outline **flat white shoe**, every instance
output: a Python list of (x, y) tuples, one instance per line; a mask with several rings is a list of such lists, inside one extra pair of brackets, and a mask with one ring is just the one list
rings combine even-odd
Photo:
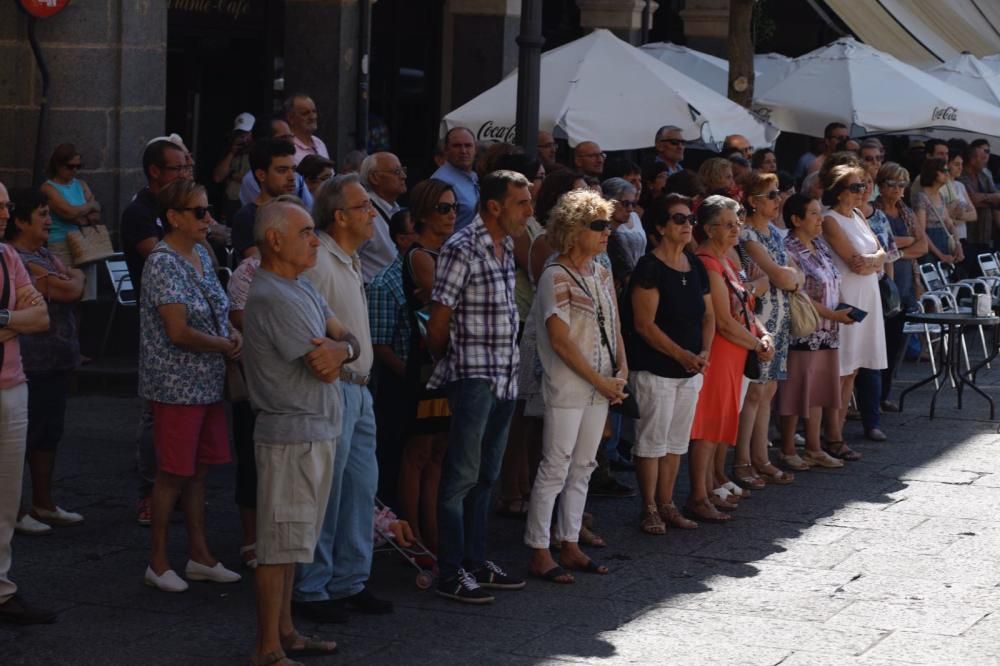
[(39, 521), (27, 514), (17, 521), (14, 526), (17, 533), (34, 536), (48, 534), (52, 532), (52, 527), (45, 523)]
[(71, 525), (80, 523), (84, 521), (84, 517), (78, 513), (67, 511), (57, 506), (54, 511), (47, 510), (37, 507), (33, 507), (33, 512), (40, 519), (48, 523), (59, 525)]
[(171, 569), (167, 570), (161, 575), (157, 576), (150, 567), (147, 567), (144, 579), (146, 585), (157, 588), (166, 592), (182, 592), (188, 590), (188, 584)]
[(227, 569), (219, 561), (212, 568), (189, 559), (186, 566), (185, 571), (186, 576), (189, 580), (202, 581), (207, 581), (221, 583), (234, 583), (241, 580), (241, 576), (237, 573)]

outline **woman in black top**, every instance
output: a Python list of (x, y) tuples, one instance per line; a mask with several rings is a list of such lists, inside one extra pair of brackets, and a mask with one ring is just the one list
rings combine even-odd
[[(696, 523), (683, 517), (674, 504), (672, 497), (681, 456), (687, 452), (692, 422), (715, 329), (715, 321), (709, 293), (709, 281), (704, 266), (686, 247), (691, 243), (694, 218), (691, 212), (689, 198), (671, 194), (653, 201), (643, 214), (643, 223), (654, 249), (639, 260), (632, 275), (626, 307), (631, 313), (623, 314), (623, 320), (632, 324), (627, 343), (633, 386), (640, 411), (633, 454), (643, 506), (639, 527), (648, 534), (664, 534), (667, 525), (683, 528), (696, 528)], [(699, 471), (704, 477), (708, 468)]]

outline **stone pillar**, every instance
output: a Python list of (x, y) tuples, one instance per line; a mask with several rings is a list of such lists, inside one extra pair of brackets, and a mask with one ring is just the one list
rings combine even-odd
[[(164, 2), (137, 2), (126, 0), (92, 0), (71, 3), (65, 11), (49, 19), (39, 20), (36, 31), (50, 75), (48, 123), (41, 151), (46, 161), (55, 146), (65, 142), (76, 144), (86, 168), (80, 174), (103, 205), (102, 220), (112, 229), (117, 229), (120, 211), (144, 181), (141, 169), (141, 153), (148, 140), (163, 133), (165, 106), (167, 8)], [(31, 185), (41, 90), (41, 78), (27, 39), (27, 21), (14, 2), (0, 3), (0, 129), (0, 180), (11, 187)]]
[(292, 94), (302, 92), (310, 95), (316, 104), (319, 115), (318, 135), (327, 145), (332, 159), (336, 162), (355, 147), (356, 122), (355, 109), (358, 97), (359, 37), (359, 11), (361, 6), (359, 0), (285, 0), (285, 43), (284, 50), (285, 94)]
[(729, 30), (729, 0), (687, 0), (685, 8), (679, 12), (684, 22), (684, 32), (689, 47), (726, 59), (728, 58), (727, 45)]
[[(632, 44), (637, 45), (641, 44), (643, 11), (645, 7), (645, 0), (577, 0), (577, 4), (580, 10), (580, 21), (581, 27), (589, 29), (605, 28)], [(652, 28), (652, 15), (658, 7), (658, 2), (651, 3), (650, 20), (647, 28)]]
[(515, 41), (519, 32), (520, 0), (449, 0), (445, 7), (442, 46), (442, 115), (460, 106), (497, 83), (518, 66), (518, 47)]

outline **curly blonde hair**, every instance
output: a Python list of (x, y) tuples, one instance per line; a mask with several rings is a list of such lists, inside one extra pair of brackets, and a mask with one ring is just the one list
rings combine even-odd
[(609, 220), (614, 209), (614, 204), (601, 196), (589, 190), (573, 190), (562, 195), (549, 213), (546, 228), (546, 240), (555, 251), (564, 254), (574, 247), (577, 236), (591, 222), (597, 220)]
[(710, 191), (721, 188), (726, 179), (725, 175), (727, 171), (732, 173), (732, 165), (728, 159), (722, 158), (710, 158), (703, 163), (698, 171), (698, 175), (707, 190)]

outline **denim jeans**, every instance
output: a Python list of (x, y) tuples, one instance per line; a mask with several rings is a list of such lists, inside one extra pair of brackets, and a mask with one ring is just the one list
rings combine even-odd
[(494, 395), (489, 382), (483, 379), (462, 379), (449, 384), (448, 391), (451, 418), (448, 446), (443, 465), (438, 497), (439, 537), (438, 563), (442, 580), (453, 577), (459, 568), (476, 568), (486, 560), (487, 531), (492, 489), (499, 475), (515, 405), (515, 400), (501, 400)]
[(152, 408), (150, 402), (142, 399), (142, 408), (137, 429), (136, 454), (136, 465), (139, 478), (138, 487), (138, 495), (139, 499), (150, 497), (157, 472), (157, 465), (153, 432), (154, 425)]
[(318, 540), (312, 563), (298, 565), (293, 595), (296, 601), (305, 602), (341, 599), (361, 592), (370, 575), (372, 559), (374, 524), (374, 503), (378, 479), (378, 469), (376, 461), (376, 430), (372, 398), (367, 387), (341, 381), (344, 404), (343, 425), (335, 456), (331, 490), (321, 533)]

